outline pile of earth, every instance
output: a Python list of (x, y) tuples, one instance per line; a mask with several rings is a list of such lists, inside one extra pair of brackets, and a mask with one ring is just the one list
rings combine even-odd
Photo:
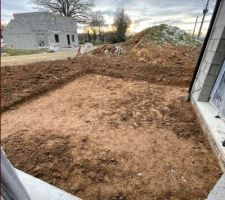
[(197, 39), (193, 38), (184, 31), (176, 27), (163, 24), (161, 25), (148, 28), (137, 34), (133, 36), (126, 41), (122, 43), (105, 45), (93, 51), (92, 54), (97, 55), (125, 55), (137, 59), (138, 61), (151, 63), (154, 64), (175, 66), (180, 65), (190, 65), (192, 61), (190, 59), (190, 55), (198, 55), (201, 46), (201, 42)]

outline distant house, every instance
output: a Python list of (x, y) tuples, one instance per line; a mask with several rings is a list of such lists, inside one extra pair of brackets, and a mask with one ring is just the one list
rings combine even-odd
[(48, 48), (50, 46), (55, 46), (60, 48), (72, 46), (77, 46), (78, 42), (77, 27), (75, 19), (68, 17), (61, 16), (52, 14), (47, 12), (33, 12), (31, 13), (24, 13), (14, 14), (14, 17), (4, 29), (3, 33), (3, 37), (7, 47), (11, 48), (26, 49)]

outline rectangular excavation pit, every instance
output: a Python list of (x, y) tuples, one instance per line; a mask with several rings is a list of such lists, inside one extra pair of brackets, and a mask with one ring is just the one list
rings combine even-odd
[(3, 146), (9, 159), (15, 167), (84, 199), (204, 199), (217, 181), (221, 171), (213, 154), (206, 138), (202, 133), (192, 110), (190, 103), (185, 102), (186, 89), (177, 87), (155, 85), (144, 81), (127, 81), (105, 76), (89, 74), (81, 77), (65, 85), (59, 89), (49, 92), (41, 97), (26, 103), (14, 110), (2, 113), (2, 130)]

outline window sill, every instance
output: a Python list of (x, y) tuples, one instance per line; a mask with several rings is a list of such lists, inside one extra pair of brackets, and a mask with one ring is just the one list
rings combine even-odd
[(225, 141), (225, 122), (223, 119), (214, 117), (217, 116), (217, 113), (213, 107), (209, 102), (200, 102), (192, 101), (195, 110), (198, 117), (200, 121), (200, 124), (202, 128), (204, 133), (208, 136), (210, 142), (215, 152), (219, 159), (219, 162), (221, 166), (223, 171), (225, 171), (225, 148), (222, 144), (223, 141)]
[(18, 176), (23, 185), (28, 193), (32, 200), (75, 200), (82, 200), (72, 195), (49, 184), (23, 172), (19, 170), (16, 170)]

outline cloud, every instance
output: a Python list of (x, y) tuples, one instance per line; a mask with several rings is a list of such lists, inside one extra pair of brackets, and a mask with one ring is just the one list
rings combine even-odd
[[(118, 7), (123, 7), (128, 15), (129, 15), (133, 23), (133, 31), (139, 31), (150, 26), (161, 23), (167, 23), (171, 25), (174, 25), (185, 28), (187, 30), (192, 29), (197, 15), (202, 17), (203, 1), (205, 0), (188, 0), (186, 1), (176, 0), (121, 0), (95, 0), (95, 5), (92, 11), (100, 11), (105, 18), (107, 24), (111, 24), (113, 22), (114, 14)], [(2, 0), (2, 17), (3, 21), (9, 21), (12, 17), (12, 13), (26, 12), (30, 12), (35, 11), (34, 6), (31, 2), (31, 0)], [(214, 0), (214, 3), (211, 3), (210, 7), (209, 16), (212, 12), (215, 1)], [(206, 28), (208, 26), (203, 26)]]
[(3, 22), (3, 23), (7, 23), (13, 18), (13, 14), (16, 13), (26, 12), (30, 12), (34, 11), (34, 5), (30, 3), (32, 2), (29, 0), (2, 0), (2, 4), (1, 9), (2, 9), (1, 14), (1, 18)]
[[(174, 0), (141, 0), (96, 0), (96, 9), (104, 10), (105, 17), (108, 11), (110, 16), (112, 16), (113, 11), (115, 12), (117, 7), (123, 7), (126, 11), (126, 12), (130, 17), (133, 23), (131, 28), (136, 32), (148, 27), (151, 26), (162, 23), (166, 23), (171, 25), (175, 25), (186, 30), (190, 31), (192, 30), (197, 16), (202, 16), (202, 10), (204, 5), (202, 0), (190, 0), (186, 1)], [(215, 2), (211, 3), (210, 6), (209, 15), (211, 15)], [(207, 29), (209, 23), (207, 21), (204, 26), (204, 28)], [(208, 21), (210, 20), (210, 17), (207, 17)]]

